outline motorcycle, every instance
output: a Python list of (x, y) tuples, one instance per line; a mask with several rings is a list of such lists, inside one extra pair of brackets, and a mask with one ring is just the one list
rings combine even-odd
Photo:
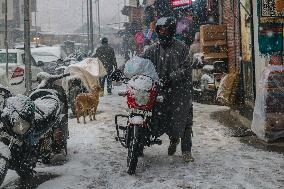
[[(157, 86), (155, 82), (149, 77), (144, 75), (136, 75), (131, 78), (127, 83), (127, 90), (118, 93), (121, 96), (127, 97), (128, 115), (115, 115), (115, 122), (117, 134), (116, 140), (120, 142), (122, 146), (128, 149), (127, 163), (128, 169), (128, 174), (131, 175), (135, 173), (139, 156), (142, 156), (143, 154), (144, 147), (149, 146), (156, 144), (161, 145), (162, 141), (154, 134), (153, 129), (153, 124), (151, 124), (151, 120), (153, 107), (156, 102), (162, 102), (163, 100), (162, 96), (157, 96)], [(123, 125), (119, 124), (119, 119), (127, 119), (127, 124)]]
[(56, 127), (42, 140), (45, 145), (50, 145), (47, 148), (46, 156), (42, 156), (42, 162), (45, 164), (50, 164), (51, 154), (60, 154), (63, 149), (65, 151), (65, 155), (67, 155), (67, 139), (69, 138), (68, 121), (68, 99), (64, 89), (63, 89), (62, 85), (62, 81), (61, 79), (70, 75), (69, 73), (65, 74), (51, 75), (43, 72), (39, 74), (38, 75), (38, 82), (40, 82), (39, 87), (38, 85), (37, 90), (49, 90), (51, 89), (55, 91), (60, 103), (60, 114), (58, 127)]
[[(38, 86), (29, 96), (21, 95), (21, 94), (14, 96), (12, 94), (9, 90), (4, 87), (0, 86), (0, 93), (4, 97), (3, 107), (0, 111), (0, 185), (3, 183), (8, 169), (15, 170), (20, 177), (25, 180), (31, 178), (34, 173), (34, 169), (39, 159), (46, 162), (50, 160), (51, 153), (56, 153), (63, 149), (67, 152), (68, 124), (67, 103), (66, 96), (59, 86), (55, 86), (54, 82), (70, 74), (54, 75), (50, 75), (47, 73), (39, 73), (38, 78), (41, 82)], [(65, 98), (65, 103), (63, 98)]]

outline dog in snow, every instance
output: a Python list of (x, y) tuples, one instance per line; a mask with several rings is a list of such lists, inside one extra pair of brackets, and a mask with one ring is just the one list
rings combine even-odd
[(90, 118), (90, 121), (95, 120), (96, 120), (96, 117), (95, 117), (97, 109), (99, 102), (100, 91), (102, 90), (100, 86), (99, 85), (95, 85), (91, 88), (90, 93), (82, 93), (77, 96), (75, 100), (75, 108), (76, 112), (77, 122), (80, 123), (79, 119), (80, 119), (81, 116), (83, 116), (84, 124), (86, 124), (86, 122), (85, 118), (88, 114)]

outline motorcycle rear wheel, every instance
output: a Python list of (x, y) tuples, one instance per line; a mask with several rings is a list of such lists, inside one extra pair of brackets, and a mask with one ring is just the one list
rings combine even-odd
[(1, 186), (6, 176), (8, 169), (8, 163), (6, 159), (2, 157), (0, 157), (0, 186)]

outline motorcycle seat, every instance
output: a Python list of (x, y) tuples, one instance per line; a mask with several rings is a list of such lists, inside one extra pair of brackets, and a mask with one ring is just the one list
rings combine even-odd
[(52, 95), (47, 95), (39, 98), (38, 98), (34, 101), (36, 109), (35, 120), (35, 126), (40, 129), (42, 129), (48, 126), (56, 120), (60, 113), (60, 102), (58, 98), (56, 96)]

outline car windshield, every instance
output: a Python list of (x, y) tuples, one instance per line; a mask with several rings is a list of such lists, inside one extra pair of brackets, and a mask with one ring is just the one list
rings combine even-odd
[[(8, 63), (17, 63), (17, 53), (8, 53)], [(6, 63), (6, 53), (0, 53), (0, 64), (5, 63)]]
[(37, 54), (32, 54), (32, 55), (37, 63), (38, 61), (47, 62), (55, 62), (58, 60), (58, 56), (57, 58), (55, 55), (46, 53), (42, 54), (44, 53), (35, 53)]

